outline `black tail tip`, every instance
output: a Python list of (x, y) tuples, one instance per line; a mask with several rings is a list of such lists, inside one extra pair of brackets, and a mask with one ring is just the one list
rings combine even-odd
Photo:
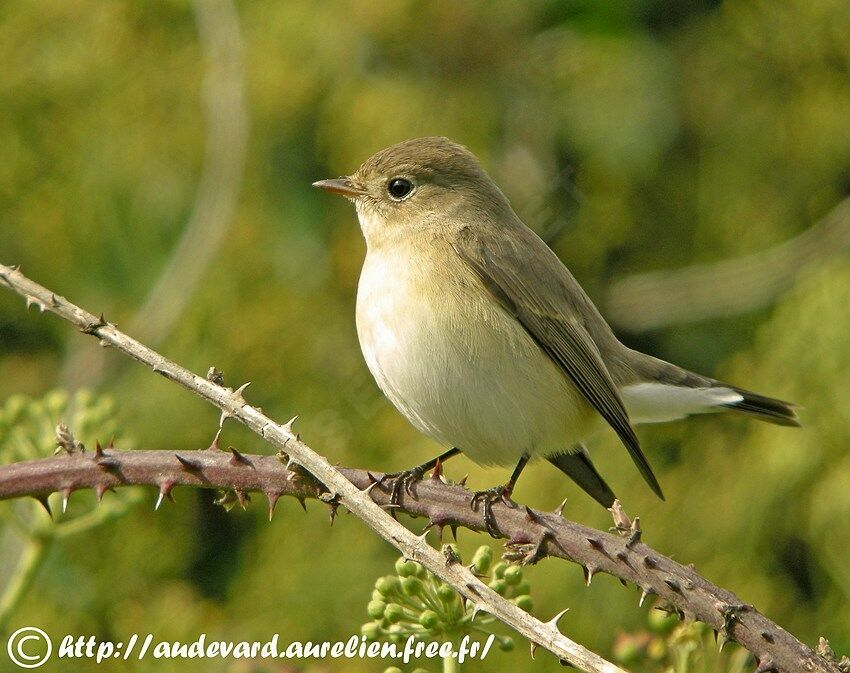
[(742, 389), (734, 388), (743, 398), (741, 401), (726, 405), (727, 407), (756, 417), (764, 421), (779, 425), (790, 427), (802, 427), (797, 411), (799, 405), (750, 392)]

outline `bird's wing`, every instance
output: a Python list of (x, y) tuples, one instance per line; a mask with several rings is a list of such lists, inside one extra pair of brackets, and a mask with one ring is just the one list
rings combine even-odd
[(627, 412), (597, 347), (583, 323), (579, 306), (589, 302), (559, 259), (532, 231), (520, 225), (489, 234), (467, 226), (458, 231), (452, 241), (454, 249), (506, 311), (516, 318), (541, 348), (565, 373), (587, 400), (614, 429), (626, 447), (643, 477), (659, 497), (663, 499), (663, 494), (630, 424)]

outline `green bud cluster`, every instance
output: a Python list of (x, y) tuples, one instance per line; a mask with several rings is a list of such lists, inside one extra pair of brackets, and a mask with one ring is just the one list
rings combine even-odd
[[(362, 626), (361, 632), (368, 640), (386, 640), (399, 643), (412, 636), (419, 640), (456, 640), (473, 633), (489, 635), (497, 625), (495, 618), (483, 612), (474, 615), (474, 606), (417, 562), (399, 558), (394, 565), (395, 573), (377, 578), (366, 612), (371, 621)], [(526, 611), (530, 611), (533, 606), (528, 582), (524, 581), (522, 568), (501, 562), (493, 563), (493, 551), (487, 546), (480, 546), (474, 554), (470, 568), (498, 593)], [(515, 643), (511, 637), (497, 634), (497, 645), (505, 652), (514, 649)], [(383, 673), (394, 673), (396, 669), (392, 667)]]
[(661, 673), (672, 670), (685, 672), (709, 670), (719, 673), (742, 673), (752, 669), (749, 652), (732, 644), (719, 651), (710, 627), (702, 622), (681, 623), (676, 615), (657, 609), (649, 611), (647, 628), (636, 632), (618, 634), (613, 647), (613, 656), (616, 661), (631, 669)]
[(97, 437), (106, 442), (117, 430), (115, 403), (110, 396), (96, 395), (87, 390), (80, 390), (71, 395), (63, 390), (53, 390), (38, 398), (19, 394), (11, 395), (0, 408), (0, 459), (9, 462), (48, 457), (56, 450), (55, 427), (60, 421), (69, 427), (77, 440), (81, 441), (88, 447), (92, 448)]

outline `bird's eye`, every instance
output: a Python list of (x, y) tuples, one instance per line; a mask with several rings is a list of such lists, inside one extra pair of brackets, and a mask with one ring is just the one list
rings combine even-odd
[(411, 181), (407, 179), (398, 177), (389, 180), (387, 184), (387, 191), (392, 199), (400, 201), (409, 196), (412, 192), (414, 187)]

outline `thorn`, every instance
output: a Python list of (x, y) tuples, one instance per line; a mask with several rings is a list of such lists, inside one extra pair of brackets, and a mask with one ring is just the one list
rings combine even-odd
[(558, 630), (558, 624), (560, 620), (569, 610), (569, 608), (567, 608), (556, 614), (553, 618), (549, 620), (546, 624)]
[(251, 465), (250, 461), (234, 447), (230, 445), (229, 450), (232, 455), (229, 461), (230, 465), (236, 466), (241, 464), (246, 465)]
[(118, 461), (114, 460), (105, 457), (96, 462), (97, 467), (104, 471), (110, 472), (111, 471), (117, 471), (119, 467), (120, 463)]
[(604, 546), (600, 540), (596, 538), (588, 536), (586, 539), (590, 546), (600, 551), (604, 551)]
[(670, 588), (677, 593), (681, 593), (681, 587), (679, 582), (676, 578), (672, 577), (668, 577), (664, 579), (664, 583)]
[(51, 293), (51, 303), (54, 307), (59, 305), (59, 301), (54, 293)]
[(248, 381), (237, 388), (232, 394), (242, 405), (246, 404), (243, 393), (252, 382)]
[(96, 444), (94, 456), (95, 461), (97, 461), (103, 458), (104, 454), (103, 450), (99, 441), (96, 441)]
[(300, 505), (306, 514), (307, 510), (305, 500), (306, 499), (302, 496), (295, 496)]
[(465, 474), (457, 483), (457, 485), (461, 487), (465, 487), (468, 479), (469, 474)]
[(555, 516), (561, 517), (563, 514), (563, 512), (567, 503), (567, 498), (564, 498), (562, 501), (554, 511)]
[(26, 300), (26, 309), (28, 310), (34, 304), (43, 314), (46, 308), (42, 302), (35, 297), (27, 295), (25, 298)]
[(268, 500), (268, 515), (269, 521), (272, 521), (273, 515), (275, 510), (276, 504), (282, 492), (271, 491), (267, 491), (265, 494)]
[(282, 426), (285, 432), (291, 435), (294, 435), (293, 428), (293, 423), (297, 420), (298, 416), (294, 416), (287, 422)]
[(775, 639), (774, 639), (773, 635), (769, 632), (765, 630), (766, 631), (761, 631), (760, 635), (761, 635), (762, 639), (769, 643), (773, 644)]
[(431, 476), (431, 480), (438, 481), (442, 481), (442, 463), (439, 458), (438, 458), (433, 469)]
[(478, 613), (482, 611), (480, 604), (474, 604), (472, 612), (470, 618), (470, 622), (474, 621)]
[(225, 410), (221, 410), (219, 421), (219, 433), (223, 426), (224, 423), (227, 419), (232, 417), (232, 414)]
[(98, 483), (95, 488), (95, 492), (97, 501), (99, 503), (101, 502), (106, 491), (111, 490), (109, 487), (102, 483)]
[(195, 472), (200, 471), (200, 465), (188, 459), (183, 457), (178, 454), (174, 454), (176, 459), (180, 462), (182, 468), (189, 472)]
[(452, 535), (453, 540), (457, 543), (457, 532), (458, 528), (457, 524), (449, 524), (450, 531)]
[(756, 669), (756, 673), (767, 673), (773, 671), (778, 671), (777, 667), (773, 660), (767, 657), (758, 663), (758, 665)]
[(337, 493), (325, 492), (318, 496), (319, 500), (326, 503), (329, 509), (329, 513), (330, 525), (333, 526), (339, 505), (339, 496)]
[(42, 506), (47, 513), (52, 520), (52, 513), (49, 504), (48, 495), (41, 495), (39, 496), (33, 496)]
[(648, 596), (654, 593), (653, 589), (646, 587), (642, 587), (641, 595), (639, 599), (639, 607), (643, 607), (642, 606), (645, 600)]
[(535, 653), (538, 647), (538, 644), (532, 641), (530, 643), (530, 655), (533, 660), (535, 657)]
[(538, 524), (542, 524), (543, 523), (540, 517), (531, 509), (527, 506), (524, 506), (525, 510), (525, 516), (527, 521)]
[(381, 483), (372, 477), (371, 473), (369, 473), (369, 477), (373, 479), (368, 486), (362, 490), (363, 493), (370, 494), (373, 489)]
[(63, 515), (66, 512), (70, 495), (72, 491), (69, 487), (62, 490), (62, 511)]
[(160, 507), (165, 498), (167, 498), (173, 502), (173, 497), (171, 493), (174, 486), (174, 481), (165, 480), (160, 483), (159, 492), (155, 506), (155, 511), (157, 511)]
[(111, 450), (115, 448), (115, 435), (112, 435), (112, 436), (108, 445), (107, 448)]
[(102, 313), (99, 318), (95, 321), (91, 322), (82, 328), (79, 328), (81, 332), (92, 335), (96, 334), (99, 329), (108, 325), (108, 323), (105, 319)]
[(584, 577), (585, 583), (588, 588), (591, 584), (593, 576), (596, 571), (596, 568), (590, 565), (582, 566)]
[(647, 556), (643, 558), (643, 562), (646, 567), (650, 569), (654, 569), (657, 568), (657, 561), (653, 557)]
[(221, 450), (220, 443), (220, 436), (222, 431), (221, 428), (221, 423), (219, 428), (214, 437), (210, 445), (207, 450), (217, 451)]
[(242, 489), (235, 489), (235, 493), (239, 504), (243, 510), (247, 510), (247, 504), (250, 500), (250, 495)]

